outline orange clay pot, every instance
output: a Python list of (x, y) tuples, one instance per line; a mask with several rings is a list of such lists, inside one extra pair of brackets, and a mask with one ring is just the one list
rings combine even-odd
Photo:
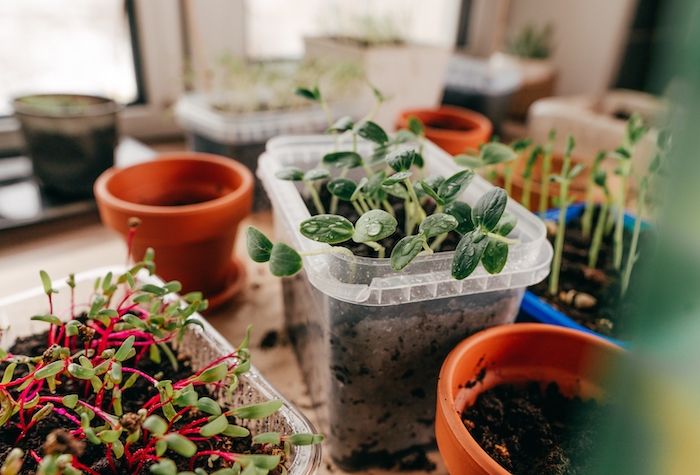
[[(554, 381), (558, 384), (561, 392), (568, 397), (579, 396), (586, 399), (604, 396), (604, 382), (614, 363), (621, 357), (624, 351), (615, 345), (599, 337), (572, 329), (541, 324), (513, 324), (484, 330), (461, 342), (447, 357), (440, 372), (437, 395), (436, 436), (439, 450), (450, 475), (482, 475), (489, 474), (506, 475), (510, 473), (489, 456), (468, 432), (461, 420), (461, 412), (467, 407), (473, 405), (479, 394), (499, 384), (506, 383), (516, 384), (537, 381), (547, 384)], [(483, 378), (479, 373), (484, 371)]]
[(492, 124), (488, 118), (481, 114), (464, 108), (444, 105), (434, 109), (424, 109), (408, 110), (401, 113), (396, 122), (397, 128), (408, 128), (408, 117), (415, 116), (425, 125), (425, 134), (427, 138), (452, 155), (463, 153), (468, 149), (478, 150), (479, 145), (488, 142), (493, 130)]
[(104, 172), (96, 181), (94, 191), (101, 219), (104, 225), (116, 231), (127, 239), (129, 231), (128, 219), (135, 216), (141, 220), (133, 239), (131, 255), (136, 262), (142, 259), (148, 246), (155, 250), (156, 273), (166, 281), (177, 280), (182, 283), (182, 292), (201, 291), (210, 301), (210, 309), (220, 304), (241, 290), (245, 277), (244, 267), (232, 255), (238, 226), (241, 220), (249, 214), (252, 202), (253, 176), (245, 166), (231, 159), (210, 154), (191, 152), (161, 154), (156, 160), (121, 169), (113, 167)]

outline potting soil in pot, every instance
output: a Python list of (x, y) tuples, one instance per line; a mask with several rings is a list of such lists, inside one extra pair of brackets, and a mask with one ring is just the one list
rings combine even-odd
[[(84, 440), (75, 438), (68, 432), (77, 425), (60, 411), (54, 410), (46, 417), (40, 420), (29, 430), (27, 435), (18, 442), (19, 429), (11, 422), (0, 431), (0, 460), (4, 460), (13, 447), (20, 447), (25, 452), (24, 463), (19, 475), (33, 475), (37, 467), (35, 459), (29, 455), (31, 450), (40, 456), (44, 455), (47, 448), (46, 441), (48, 435), (58, 429), (66, 429), (58, 434), (59, 451), (75, 455), (81, 463), (100, 475), (126, 474), (133, 475), (145, 475), (151, 473), (149, 469), (150, 463), (145, 463), (137, 472), (135, 467), (128, 468), (126, 455), (120, 458), (111, 457), (111, 463), (105, 456), (107, 449), (105, 444), (95, 445)], [(243, 437), (230, 437), (220, 434), (217, 438), (205, 439), (197, 443), (199, 450), (221, 450), (240, 453), (268, 453), (283, 454), (279, 447), (268, 444), (253, 444), (251, 436)], [(191, 376), (193, 372), (187, 355), (179, 354), (174, 349), (174, 354), (180, 362), (178, 370), (174, 370), (166, 358), (162, 364), (153, 363), (149, 358), (143, 358), (133, 367), (151, 375), (155, 375), (162, 371), (162, 378), (177, 381)], [(122, 401), (124, 416), (137, 411), (148, 401), (159, 393), (145, 378), (138, 378), (131, 388), (126, 389)], [(48, 332), (17, 340), (9, 352), (16, 355), (38, 356), (45, 352)], [(83, 395), (83, 387), (75, 387), (74, 383), (79, 380), (67, 379), (68, 383), (57, 387), (56, 393), (51, 394), (45, 386), (38, 394), (60, 396), (79, 393)], [(180, 429), (189, 423), (206, 415), (193, 409), (172, 426)], [(165, 456), (172, 459), (177, 465), (179, 471), (188, 471), (190, 460), (169, 450)], [(208, 457), (200, 457), (195, 466), (206, 468), (210, 472), (225, 466), (222, 460), (215, 461), (213, 467), (207, 467)], [(16, 379), (26, 374), (26, 365), (18, 365), (14, 373)], [(87, 403), (94, 404), (96, 395), (90, 390), (88, 396), (82, 399)], [(129, 447), (132, 454), (142, 447), (140, 441)], [(110, 406), (110, 396), (106, 396), (102, 407)], [(0, 363), (0, 374), (4, 373), (7, 363)], [(269, 473), (274, 474), (281, 473), (279, 468)], [(93, 427), (100, 418), (95, 418)], [(124, 427), (128, 424), (122, 420)]]
[(462, 420), (470, 433), (484, 450), (503, 467), (514, 475), (581, 475), (594, 473), (592, 461), (606, 407), (593, 400), (584, 401), (578, 397), (568, 398), (561, 394), (556, 383), (550, 383), (544, 391), (539, 383), (533, 382), (526, 386), (500, 385), (481, 393), (474, 404), (463, 411)]
[[(645, 266), (649, 261), (648, 257), (654, 248), (655, 236), (650, 227), (641, 231), (637, 251), (641, 256), (634, 265), (630, 280), (630, 286), (624, 298), (620, 299), (620, 272), (613, 268), (613, 256), (612, 233), (604, 238), (601, 247), (597, 267), (593, 269), (588, 267), (590, 240), (582, 235), (580, 218), (567, 223), (563, 252), (558, 295), (551, 296), (548, 290), (548, 280), (544, 280), (528, 289), (554, 307), (580, 324), (603, 335), (623, 339), (627, 337), (625, 324), (634, 316), (637, 307), (635, 300), (644, 284)], [(596, 300), (595, 306), (587, 307), (576, 302), (576, 293), (584, 293), (593, 296)], [(631, 240), (631, 233), (625, 228), (622, 268), (626, 265), (629, 244)], [(594, 214), (593, 224), (597, 223), (597, 210)], [(548, 236), (550, 241), (554, 242), (554, 236)]]

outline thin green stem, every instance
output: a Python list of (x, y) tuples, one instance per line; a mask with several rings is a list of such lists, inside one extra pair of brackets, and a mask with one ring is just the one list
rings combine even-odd
[(364, 198), (360, 195), (358, 193), (358, 198), (357, 200), (364, 211), (364, 212), (368, 212), (370, 209)]
[(381, 258), (380, 259), (385, 257), (385, 247), (380, 244), (376, 242), (370, 241), (363, 243), (370, 247), (378, 252), (378, 258)]
[(412, 201), (415, 205), (415, 210), (419, 218), (418, 222), (422, 221), (427, 215), (422, 207), (411, 182), (407, 177), (404, 181), (407, 188)]
[(396, 216), (393, 208), (386, 198), (383, 201), (382, 199), (382, 204), (387, 212), (393, 217), (395, 218)]
[(314, 186), (310, 182), (303, 180), (304, 184), (311, 195), (312, 199), (318, 213), (319, 214), (325, 214), (325, 209), (321, 201), (318, 193)]
[(549, 191), (549, 176), (551, 171), (552, 157), (552, 150), (550, 150), (544, 155), (542, 167), (541, 190), (539, 204), (539, 216), (544, 219), (547, 210), (549, 199), (548, 193)]
[(645, 197), (648, 187), (648, 181), (645, 177), (640, 185), (638, 197), (637, 211), (634, 224), (632, 240), (630, 246), (624, 271), (621, 280), (621, 297), (624, 297), (628, 289), (631, 276), (632, 269), (637, 259), (637, 249), (642, 219), (642, 214)]
[(587, 183), (584, 212), (581, 219), (582, 227), (582, 233), (584, 237), (590, 237), (591, 235), (592, 223), (594, 207), (593, 193), (595, 168), (590, 173)]
[(431, 244), (430, 247), (433, 251), (437, 251), (441, 248), (440, 247), (447, 237), (449, 233), (443, 233), (435, 238)]
[(504, 187), (508, 195), (510, 196), (512, 191), (512, 183), (513, 169), (513, 165), (507, 165), (504, 170), (504, 174), (505, 180)]
[(617, 211), (615, 227), (613, 237), (613, 265), (615, 270), (620, 270), (622, 263), (623, 240), (624, 216), (626, 200), (626, 193), (627, 181), (630, 170), (630, 164), (626, 161), (625, 166), (622, 170), (620, 186), (617, 198)]
[(611, 200), (607, 188), (606, 189), (607, 200), (601, 207), (589, 251), (588, 267), (592, 269), (596, 269), (599, 252), (602, 241), (604, 230), (606, 226), (607, 219), (611, 204)]
[(517, 239), (511, 239), (492, 232), (488, 232), (485, 234), (489, 237), (502, 242), (509, 245), (516, 245), (521, 244), (521, 241)]
[(331, 113), (325, 100), (325, 99), (321, 98), (319, 102), (326, 116), (327, 121), (330, 127), (334, 126), (333, 125), (333, 118)]
[(568, 208), (568, 202), (567, 200), (569, 184), (569, 180), (565, 180), (561, 183), (560, 200), (560, 207), (559, 216), (555, 241), (555, 246), (549, 285), (549, 291), (550, 295), (556, 295), (558, 291), (559, 279), (563, 249), (565, 231), (566, 227), (566, 215)]
[(360, 216), (362, 216), (364, 213), (363, 209), (360, 207), (356, 200), (352, 201), (351, 202), (351, 203), (358, 214)]
[(521, 199), (521, 203), (525, 208), (529, 210), (530, 206), (531, 190), (532, 181), (531, 177), (529, 177), (524, 179), (523, 192)]
[(428, 244), (426, 240), (423, 240), (423, 248), (425, 253), (428, 254), (433, 254), (434, 252), (434, 251)]

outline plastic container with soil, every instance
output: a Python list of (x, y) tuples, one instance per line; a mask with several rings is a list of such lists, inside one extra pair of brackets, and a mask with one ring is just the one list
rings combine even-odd
[(510, 326), (488, 329), (461, 342), (447, 357), (441, 370), (438, 385), (436, 429), (438, 447), (450, 475), (506, 475), (511, 474), (483, 449), (465, 426), (461, 416), (466, 407), (472, 406), (480, 394), (500, 384), (525, 385), (531, 382), (537, 382), (545, 386), (552, 382), (557, 383), (560, 393), (569, 398), (577, 396), (585, 400), (594, 399), (599, 402), (605, 397), (609, 375), (613, 372), (615, 365), (624, 355), (624, 350), (601, 338), (571, 329), (547, 325), (522, 323)]
[(437, 108), (427, 109), (415, 109), (403, 111), (397, 118), (397, 129), (408, 128), (408, 118), (415, 115), (424, 125), (426, 137), (451, 155), (463, 154), (469, 149), (478, 150), (479, 146), (489, 141), (493, 128), (488, 118), (477, 112), (454, 106), (442, 106)]
[[(392, 271), (388, 259), (327, 255), (304, 257), (304, 271), (282, 281), (287, 329), (295, 348), (310, 393), (318, 409), (321, 429), (328, 437), (324, 443), (334, 461), (344, 469), (357, 470), (367, 466), (389, 466), (406, 455), (435, 446), (433, 425), (437, 376), (444, 357), (461, 339), (484, 328), (514, 322), (525, 287), (546, 278), (552, 254), (543, 223), (520, 205), (510, 200), (506, 210), (519, 218), (513, 236), (522, 242), (511, 247), (508, 263), (499, 275), (490, 275), (481, 266), (467, 279), (459, 281), (450, 276), (452, 252), (441, 252), (417, 258), (401, 272)], [(268, 141), (266, 153), (261, 156), (258, 173), (272, 201), (277, 238), (304, 252), (327, 246), (307, 239), (299, 233), (300, 223), (311, 216), (297, 183), (278, 180), (274, 174), (283, 167), (296, 166), (304, 170), (312, 169), (333, 146), (333, 136), (294, 137), (289, 135)], [(425, 151), (426, 174), (452, 175), (458, 168), (448, 154), (427, 141)], [(477, 176), (461, 199), (473, 204), (491, 185)], [(359, 142), (361, 154), (371, 150), (367, 142)]]
[[(233, 394), (232, 405), (237, 406), (260, 403), (276, 399), (283, 399), (283, 406), (274, 414), (263, 419), (251, 420), (240, 419), (239, 423), (255, 434), (273, 431), (283, 434), (304, 433), (316, 433), (314, 427), (302, 413), (270, 384), (255, 368), (251, 367), (250, 371), (241, 375), (237, 390)], [(11, 327), (1, 334), (0, 343), (3, 349), (10, 348), (15, 339), (46, 331), (46, 323), (28, 319), (33, 315), (48, 314), (48, 300), (43, 287), (39, 286), (19, 293), (0, 298), (0, 318)], [(193, 371), (200, 370), (214, 360), (234, 352), (232, 345), (200, 315), (195, 313), (202, 326), (188, 325), (183, 341), (177, 346), (178, 352), (189, 355)], [(291, 458), (287, 466), (289, 475), (314, 475), (321, 464), (321, 445), (306, 446), (292, 446)], [(94, 293), (94, 282), (99, 277), (104, 277), (109, 271), (118, 276), (126, 271), (124, 267), (113, 266), (90, 270), (75, 275), (76, 286), (74, 292), (76, 302), (87, 302)], [(52, 295), (54, 308), (68, 308), (71, 304), (71, 293), (65, 279), (56, 279), (51, 286), (60, 292)], [(140, 272), (136, 278), (137, 283), (163, 286), (163, 280)], [(223, 407), (227, 405), (226, 394), (213, 395)]]
[(19, 119), (27, 153), (32, 161), (33, 173), (42, 189), (51, 194), (74, 198), (91, 197), (94, 183), (99, 175), (114, 164), (114, 151), (118, 143), (117, 122), (117, 112), (123, 107), (114, 101), (105, 97), (71, 94), (42, 94), (19, 97), (13, 101), (15, 116)]
[[(530, 290), (527, 290), (521, 304), (521, 312), (528, 317), (540, 322), (561, 326), (593, 334), (623, 347), (629, 347), (629, 342), (622, 339), (612, 337), (608, 335), (604, 335), (578, 322), (560, 310), (554, 307)], [(585, 203), (576, 203), (568, 208), (566, 218), (567, 224), (581, 217), (585, 208)], [(625, 213), (624, 220), (624, 225), (625, 229), (631, 231), (634, 226), (635, 217)], [(545, 217), (554, 221), (559, 219), (559, 209), (549, 209)], [(642, 264), (638, 261), (633, 271), (633, 279), (636, 274), (642, 271), (637, 268)], [(648, 223), (642, 222), (642, 229), (649, 229), (652, 227)]]
[[(222, 155), (236, 160), (255, 172), (259, 156), (264, 152), (266, 141), (274, 136), (286, 134), (322, 133), (328, 126), (327, 118), (320, 106), (312, 106), (291, 110), (274, 110), (237, 114), (220, 111), (211, 106), (206, 95), (201, 93), (191, 93), (181, 97), (175, 107), (175, 116), (179, 125), (185, 129), (188, 148), (194, 151)], [(254, 190), (253, 211), (270, 209), (270, 202), (260, 181), (256, 178)], [(330, 106), (335, 113), (342, 110), (334, 110), (336, 106)]]

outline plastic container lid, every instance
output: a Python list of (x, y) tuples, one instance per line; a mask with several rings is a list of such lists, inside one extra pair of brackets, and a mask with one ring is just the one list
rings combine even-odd
[[(546, 237), (545, 227), (541, 220), (510, 198), (506, 210), (518, 218), (518, 224), (510, 237), (519, 239), (521, 244), (511, 246), (507, 265), (500, 274), (490, 275), (481, 265), (466, 279), (460, 281), (451, 277), (451, 263), (454, 252), (441, 252), (426, 256), (420, 256), (399, 273), (390, 267), (389, 257), (383, 259), (333, 254), (304, 257), (304, 267), (310, 282), (324, 293), (339, 300), (366, 305), (389, 305), (526, 287), (541, 281), (548, 275), (552, 256), (552, 248)], [(257, 173), (271, 200), (277, 219), (282, 220), (288, 237), (287, 242), (301, 252), (329, 246), (303, 237), (299, 231), (300, 223), (309, 218), (310, 214), (295, 183), (277, 179), (274, 175), (280, 169), (287, 166), (297, 166), (306, 171), (316, 166), (324, 154), (332, 151), (334, 138), (329, 136), (281, 136), (268, 141), (267, 150), (260, 158)], [(450, 176), (460, 170), (449, 155), (430, 142), (426, 141), (426, 173)], [(472, 205), (493, 186), (477, 175), (460, 199)], [(359, 141), (358, 150), (361, 155), (371, 150), (369, 142)], [(341, 144), (340, 149), (348, 149), (349, 144)]]

